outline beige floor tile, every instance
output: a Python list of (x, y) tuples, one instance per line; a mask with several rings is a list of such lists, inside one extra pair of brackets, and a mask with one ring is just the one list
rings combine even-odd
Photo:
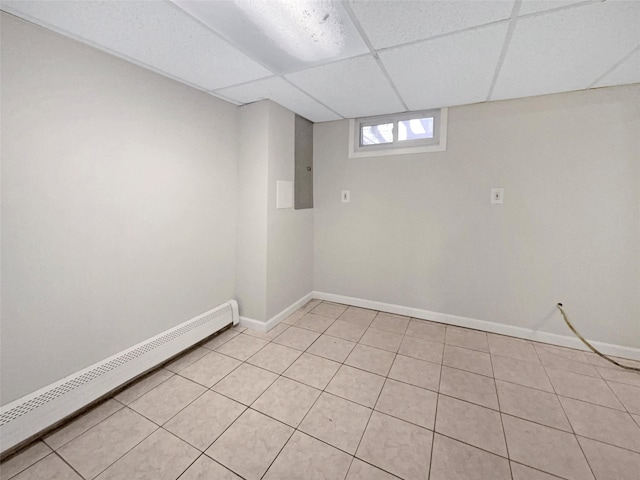
[(321, 334), (305, 329), (292, 326), (274, 340), (272, 342), (283, 345), (302, 351), (306, 350)]
[(62, 446), (110, 416), (122, 408), (122, 404), (112, 399), (108, 400), (93, 408), (45, 437), (44, 440), (52, 449), (56, 450)]
[[(224, 354), (239, 360), (244, 361), (256, 353), (268, 343), (268, 341), (242, 333), (227, 342), (216, 349), (217, 352)], [(287, 329), (284, 334), (289, 330)]]
[(432, 363), (401, 355), (397, 355), (394, 360), (392, 368), (388, 374), (389, 378), (397, 380), (417, 386), (422, 388), (426, 388), (437, 392), (439, 388), (441, 369), (441, 365)]
[(592, 377), (597, 378), (601, 378), (595, 367), (587, 363), (575, 361), (555, 353), (557, 352), (542, 348), (538, 348), (537, 351), (543, 366), (550, 368), (554, 368)]
[(154, 388), (174, 375), (171, 371), (162, 368), (154, 372), (139, 379), (113, 397), (118, 401), (126, 405), (127, 405)]
[(370, 326), (382, 330), (390, 332), (394, 332), (403, 335), (406, 331), (410, 321), (410, 317), (390, 314), (379, 312)]
[(176, 375), (141, 397), (130, 404), (130, 408), (134, 410), (157, 424), (162, 425), (193, 401), (205, 392), (206, 388), (201, 385)]
[(212, 387), (212, 390), (222, 394), (248, 406), (256, 400), (278, 377), (275, 373), (244, 363)]
[(540, 361), (537, 353), (531, 342), (525, 340), (494, 334), (487, 334), (490, 353), (493, 355), (497, 355), (540, 364)]
[(371, 409), (362, 406), (327, 393), (322, 393), (320, 397), (299, 426), (299, 430), (353, 455), (356, 450), (371, 414)]
[(270, 343), (247, 360), (248, 363), (273, 372), (279, 374), (283, 372), (301, 355), (301, 351), (282, 345)]
[(357, 324), (340, 320), (336, 320), (326, 331), (325, 334), (354, 342), (358, 342), (367, 329), (367, 327), (361, 324)]
[(490, 355), (486, 353), (455, 346), (451, 345), (445, 345), (443, 359), (443, 364), (452, 367), (486, 376), (493, 377), (493, 371), (491, 363)]
[(576, 434), (606, 443), (635, 451), (640, 453), (640, 427), (635, 423), (628, 413), (564, 397), (559, 397), (569, 420)]
[(359, 343), (393, 352), (397, 352), (403, 339), (403, 335), (370, 327), (360, 339)]
[(85, 478), (91, 479), (101, 472), (125, 454), (136, 445), (158, 428), (155, 424), (128, 408), (124, 408), (63, 446), (58, 452), (69, 464)]
[(321, 300), (317, 299), (310, 299), (304, 306), (299, 309), (299, 311), (305, 312), (309, 312), (310, 311), (322, 302)]
[(562, 370), (547, 368), (547, 372), (553, 386), (557, 394), (563, 396), (577, 399), (621, 410), (625, 410), (623, 406), (617, 398), (604, 380), (578, 374)]
[(434, 342), (420, 338), (408, 336), (405, 336), (397, 353), (433, 363), (442, 363), (444, 345), (438, 342)]
[(435, 433), (432, 456), (430, 480), (511, 480), (511, 474), (508, 460), (493, 454)]
[(574, 435), (503, 414), (503, 420), (510, 458), (515, 461), (570, 480), (593, 480), (594, 478), (580, 447)]
[(538, 390), (529, 388), (499, 380), (495, 380), (500, 404), (500, 409), (504, 413), (555, 428), (571, 432), (572, 430), (568, 420), (556, 395)]
[(395, 353), (364, 345), (358, 344), (355, 347), (344, 363), (348, 365), (381, 375), (386, 376), (390, 369), (395, 357)]
[(348, 471), (352, 457), (341, 451), (298, 431), (296, 431), (271, 466), (265, 476), (263, 480), (324, 480), (343, 479)]
[(479, 351), (489, 353), (489, 345), (488, 347), (487, 333), (453, 326), (447, 326), (446, 329), (445, 343), (452, 345)]
[(387, 379), (375, 407), (376, 410), (420, 426), (433, 430), (435, 421), (436, 407), (438, 395), (434, 392), (390, 379)]
[(311, 313), (308, 313), (294, 323), (295, 327), (304, 328), (315, 332), (322, 333), (334, 323), (335, 319), (322, 316)]
[(210, 349), (199, 347), (181, 355), (171, 362), (164, 366), (164, 368), (174, 373), (178, 373), (201, 358), (210, 353)]
[(10, 478), (29, 467), (48, 455), (52, 452), (51, 448), (41, 441), (37, 441), (31, 445), (12, 456), (0, 464), (0, 478), (3, 480)]
[(242, 480), (242, 479), (229, 470), (205, 455), (202, 455), (187, 469), (183, 475), (179, 477), (179, 480)]
[(373, 310), (366, 309), (355, 307), (348, 307), (346, 311), (339, 317), (339, 320), (350, 323), (352, 323), (368, 328), (377, 314), (377, 312)]
[(293, 427), (297, 427), (322, 392), (321, 391), (285, 377), (280, 377), (252, 404), (251, 408), (261, 412), (284, 423)]
[(438, 400), (436, 424), (435, 430), (445, 435), (496, 454), (506, 457), (507, 453), (505, 441), (500, 414), (493, 410), (446, 396), (440, 395)]
[(298, 310), (290, 315), (284, 319), (283, 319), (281, 323), (282, 323), (290, 325), (296, 324), (294, 323), (308, 312), (302, 310)]
[(214, 350), (220, 346), (233, 338), (241, 333), (240, 329), (230, 328), (212, 338), (201, 346), (210, 350)]
[(282, 333), (289, 328), (289, 325), (283, 323), (279, 323), (267, 332), (260, 331), (247, 328), (243, 333), (247, 335), (267, 341), (271, 341)]
[(582, 437), (577, 437), (587, 459), (595, 475), (598, 480), (637, 480), (640, 476), (640, 453), (633, 452)]
[(398, 477), (396, 477), (388, 473), (358, 459), (354, 458), (347, 476), (345, 480), (397, 480)]
[(321, 335), (307, 350), (307, 352), (332, 360), (342, 363), (344, 362), (355, 346), (355, 343), (339, 338), (326, 335)]
[(436, 323), (425, 320), (415, 319), (412, 318), (405, 333), (407, 335), (417, 337), (436, 342), (444, 343), (446, 330), (446, 326), (443, 324)]
[(165, 429), (202, 451), (206, 450), (223, 432), (232, 423), (243, 413), (246, 407), (239, 403), (212, 391), (207, 391), (164, 425)]
[(640, 387), (609, 381), (607, 382), (609, 386), (614, 392), (617, 397), (622, 403), (627, 410), (631, 413), (640, 414)]
[(553, 393), (554, 392), (545, 370), (542, 366), (534, 363), (514, 359), (506, 357), (492, 355), (491, 358), (495, 378), (525, 386)]
[(342, 365), (325, 390), (330, 393), (368, 407), (373, 408), (385, 382), (384, 377), (345, 365)]
[[(17, 475), (11, 479), (13, 480), (83, 480), (80, 476), (61, 459), (56, 454), (50, 454)], [(3, 470), (2, 475), (3, 480), (10, 477), (4, 477), (5, 472)]]
[(423, 428), (378, 412), (374, 411), (365, 432), (357, 452), (357, 457), (406, 480), (428, 480), (432, 441), (432, 431)]
[(149, 479), (160, 480), (173, 480), (186, 470), (191, 463), (199, 456), (200, 452), (175, 436), (162, 429), (158, 429), (97, 477), (97, 480), (145, 480)]
[(313, 308), (310, 312), (316, 315), (324, 316), (332, 319), (336, 319), (346, 311), (347, 307), (346, 305), (343, 305), (326, 302), (322, 302)]
[[(596, 367), (601, 376), (608, 381), (612, 381), (640, 387), (640, 372), (627, 371), (609, 364), (609, 367)], [(630, 364), (632, 362), (626, 362), (626, 364)]]
[(442, 368), (440, 384), (440, 393), (490, 408), (498, 410), (498, 400), (495, 383), (493, 378), (488, 377), (444, 366)]
[(318, 389), (324, 389), (331, 380), (340, 367), (340, 364), (327, 359), (304, 353), (284, 372), (284, 376)]
[(631, 415), (632, 417), (635, 421), (638, 426), (640, 426), (640, 415), (632, 414)]
[(193, 381), (206, 387), (211, 387), (241, 364), (240, 360), (215, 352), (211, 352), (204, 357), (183, 370), (179, 375)]
[(248, 480), (257, 480), (261, 478), (292, 434), (293, 429), (256, 411), (249, 409), (226, 430), (205, 453), (234, 472)]
[(550, 353), (557, 357), (575, 362), (590, 364), (587, 357), (587, 352), (575, 349), (547, 344), (536, 342), (532, 342), (536, 350), (539, 354), (543, 352)]
[(513, 478), (513, 480), (558, 480), (559, 477), (549, 474), (515, 462), (510, 462)]

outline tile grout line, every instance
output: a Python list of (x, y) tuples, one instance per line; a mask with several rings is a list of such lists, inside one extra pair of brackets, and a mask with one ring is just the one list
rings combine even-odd
[[(509, 445), (507, 440), (506, 433), (504, 425), (504, 419), (502, 410), (500, 402), (500, 397), (498, 393), (497, 384), (494, 377), (493, 383), (497, 401), (499, 414), (505, 446), (507, 454), (507, 459), (509, 470), (513, 480), (513, 472), (511, 463), (511, 459), (509, 451)], [(489, 359), (492, 372), (493, 372), (493, 364), (492, 359), (490, 354)]]

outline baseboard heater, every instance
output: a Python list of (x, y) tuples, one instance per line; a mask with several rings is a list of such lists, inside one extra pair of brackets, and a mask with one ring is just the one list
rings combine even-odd
[(238, 306), (236, 300), (231, 300), (175, 327), (50, 385), (8, 404), (0, 409), (0, 455), (11, 452), (24, 443), (83, 408), (133, 379), (145, 373), (230, 324), (237, 324), (239, 320)]

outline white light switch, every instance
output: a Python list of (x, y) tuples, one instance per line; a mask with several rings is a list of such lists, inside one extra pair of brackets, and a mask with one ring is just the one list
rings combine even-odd
[(277, 204), (276, 208), (278, 209), (293, 208), (293, 182), (287, 181), (277, 180)]
[(350, 190), (342, 190), (341, 197), (342, 204), (343, 203), (349, 203), (350, 201)]
[(491, 204), (503, 204), (504, 196), (504, 188), (492, 188), (491, 191)]

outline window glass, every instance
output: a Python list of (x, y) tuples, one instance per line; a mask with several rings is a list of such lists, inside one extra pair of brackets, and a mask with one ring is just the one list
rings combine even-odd
[(398, 123), (398, 140), (401, 141), (433, 138), (434, 132), (434, 117), (424, 117), (423, 118), (419, 118), (404, 120), (400, 120)]
[(373, 145), (391, 143), (393, 142), (393, 123), (385, 123), (383, 124), (362, 126), (361, 135), (361, 145)]

